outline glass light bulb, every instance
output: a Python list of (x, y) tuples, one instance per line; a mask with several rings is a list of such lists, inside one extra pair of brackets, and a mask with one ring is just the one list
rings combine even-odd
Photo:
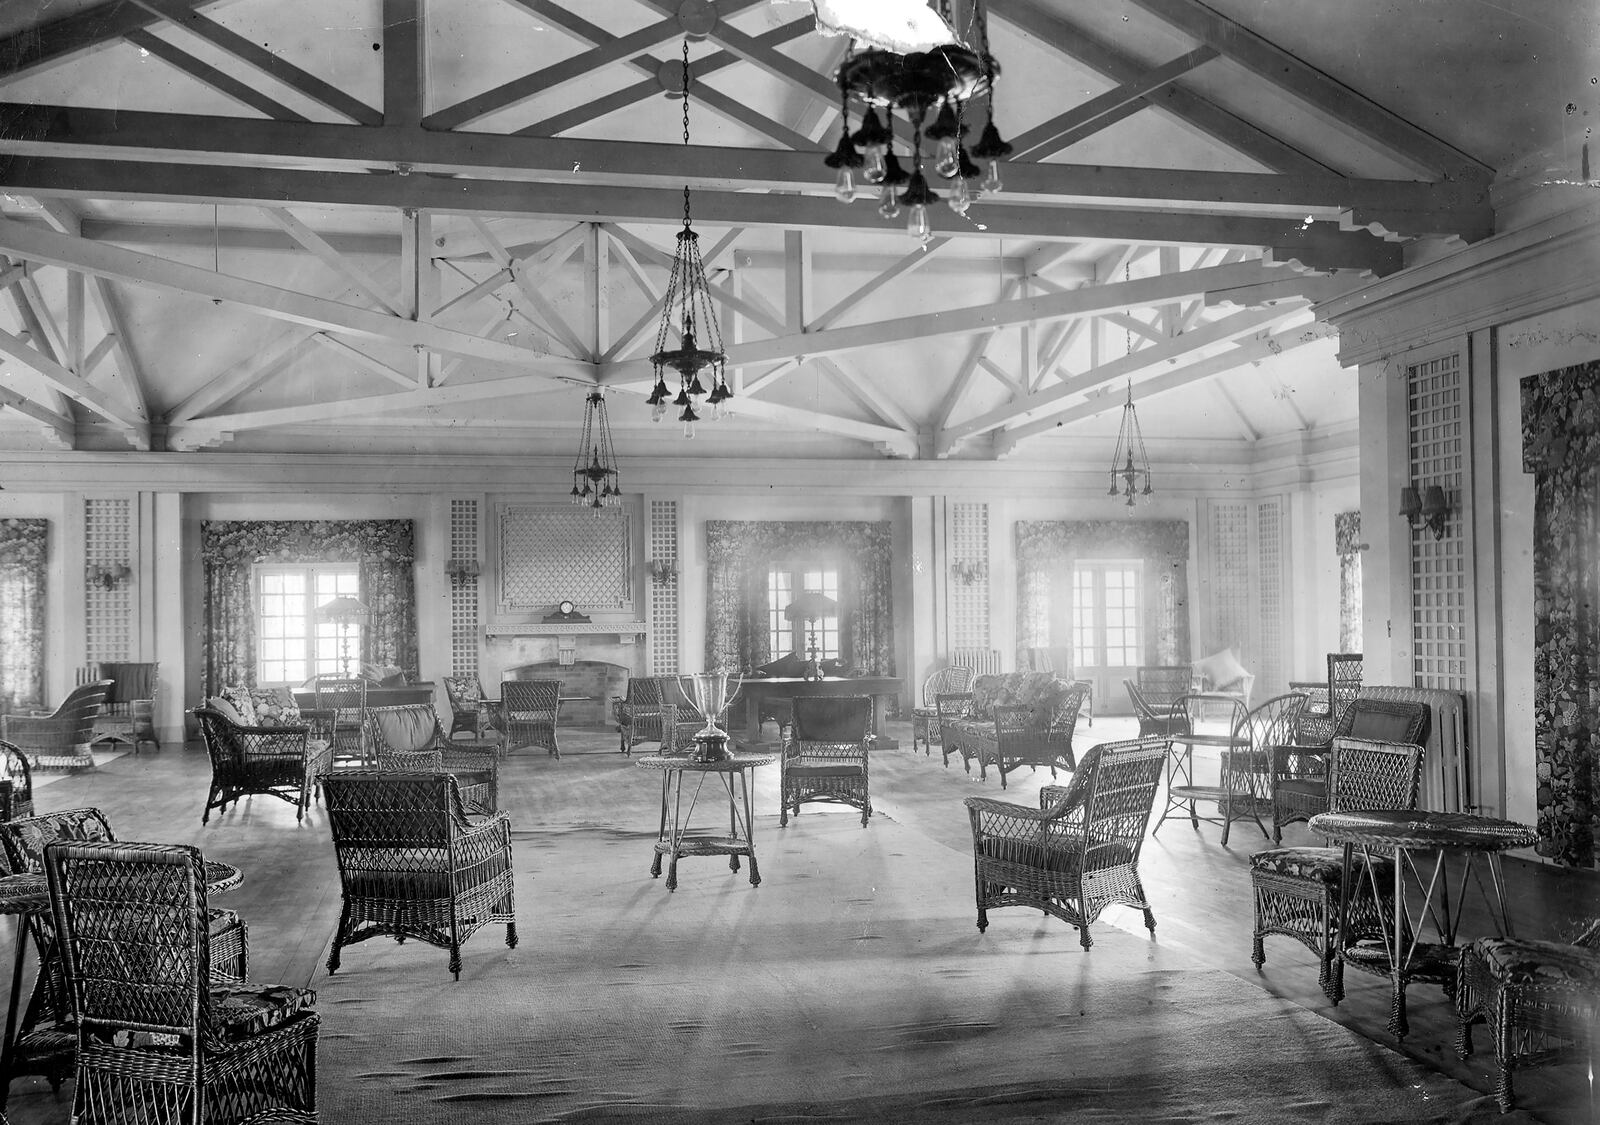
[(848, 166), (841, 166), (838, 170), (833, 193), (840, 202), (849, 203), (854, 199), (856, 191), (852, 169)]
[(1000, 175), (998, 159), (989, 162), (988, 169), (981, 182), (981, 189), (986, 194), (992, 194), (999, 193), (1003, 186)]
[(878, 213), (883, 219), (892, 220), (898, 217), (901, 212), (896, 185), (887, 184), (882, 188)]
[(864, 163), (861, 176), (864, 181), (872, 184), (881, 183), (887, 173), (886, 164), (884, 158), (885, 149), (880, 146), (867, 146), (864, 151)]
[(663, 401), (652, 408), (651, 417), (652, 422), (658, 422), (662, 420), (666, 411), (665, 403)]
[(958, 174), (960, 165), (958, 156), (959, 148), (957, 139), (952, 137), (938, 140), (934, 168), (937, 174), (945, 178), (953, 178)]
[(924, 244), (931, 239), (931, 230), (926, 205), (920, 204), (911, 205), (908, 215), (907, 232)]
[(952, 211), (958, 214), (965, 214), (968, 210), (972, 201), (972, 197), (965, 178), (958, 176), (954, 179), (948, 201), (948, 205)]
[(693, 439), (695, 436), (695, 425), (692, 421), (684, 423), (683, 436), (687, 439)]

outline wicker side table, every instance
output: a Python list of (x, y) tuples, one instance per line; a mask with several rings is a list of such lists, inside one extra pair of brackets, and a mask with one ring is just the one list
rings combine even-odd
[[(670, 892), (677, 888), (677, 862), (681, 856), (728, 855), (730, 871), (739, 871), (741, 855), (749, 860), (751, 886), (759, 885), (760, 879), (754, 844), (749, 775), (755, 768), (776, 761), (777, 754), (732, 750), (724, 760), (700, 763), (685, 756), (651, 755), (637, 760), (637, 767), (662, 772), (661, 817), (651, 870), (652, 877), (660, 877), (663, 856), (668, 857), (666, 886)], [(729, 828), (726, 834), (690, 828), (695, 808), (708, 776), (718, 779), (718, 788), (713, 790), (713, 800), (719, 793), (726, 796)], [(685, 808), (684, 776), (693, 774), (696, 779)]]
[[(1467, 880), (1480, 857), (1488, 871), (1492, 886), (1491, 915), (1497, 915), (1502, 936), (1512, 936), (1500, 859), (1505, 850), (1533, 846), (1537, 838), (1533, 829), (1519, 823), (1465, 813), (1402, 810), (1317, 813), (1307, 824), (1310, 831), (1344, 843), (1344, 863), (1338, 933), (1344, 933), (1346, 913), (1356, 878), (1365, 878), (1378, 898), (1373, 864), (1361, 864), (1362, 875), (1354, 872), (1353, 853), (1392, 855), (1394, 915), (1385, 921), (1380, 941), (1340, 948), (1339, 955), (1347, 966), (1391, 977), (1393, 991), (1389, 1030), (1399, 1039), (1408, 1033), (1405, 991), (1411, 980), (1438, 984), (1453, 995), (1459, 954), (1458, 936)], [(1463, 856), (1466, 866), (1459, 879), (1460, 895), (1451, 896), (1444, 862), (1451, 853)], [(1421, 898), (1412, 909), (1405, 900), (1408, 884), (1416, 888)], [(1422, 940), (1425, 923), (1433, 930), (1431, 942)], [(1487, 901), (1490, 896), (1479, 874), (1477, 882)]]

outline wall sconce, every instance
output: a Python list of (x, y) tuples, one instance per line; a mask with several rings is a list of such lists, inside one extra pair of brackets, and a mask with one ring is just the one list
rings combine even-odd
[(661, 558), (649, 559), (646, 565), (647, 571), (654, 582), (659, 585), (667, 585), (676, 579), (678, 573), (675, 561)]
[(107, 590), (126, 582), (131, 577), (131, 568), (125, 563), (117, 564), (90, 564), (86, 569), (86, 580), (88, 584), (95, 585)]
[(1445, 521), (1450, 511), (1449, 503), (1443, 488), (1438, 485), (1430, 485), (1420, 490), (1415, 486), (1402, 487), (1399, 513), (1412, 527), (1425, 526), (1432, 531), (1435, 539), (1443, 539)]
[(456, 578), (475, 577), (479, 574), (479, 565), (476, 560), (453, 558), (447, 561), (445, 565), (446, 573)]
[(951, 577), (964, 585), (970, 585), (987, 576), (987, 564), (981, 561), (958, 560), (952, 562), (950, 566)]

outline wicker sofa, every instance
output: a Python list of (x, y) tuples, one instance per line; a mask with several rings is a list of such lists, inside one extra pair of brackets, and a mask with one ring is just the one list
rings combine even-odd
[(978, 676), (970, 693), (940, 693), (936, 698), (940, 723), (943, 759), (948, 767), (951, 753), (959, 753), (967, 772), (976, 758), (984, 777), (991, 762), (1001, 767), (1002, 787), (1011, 764), (1042, 765), (1072, 771), (1076, 765), (1072, 747), (1072, 734), (1085, 692), (1082, 687), (1048, 672), (1022, 671)]

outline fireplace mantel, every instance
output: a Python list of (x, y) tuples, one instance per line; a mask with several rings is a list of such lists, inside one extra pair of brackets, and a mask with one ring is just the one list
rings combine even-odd
[(539, 622), (526, 621), (490, 623), (485, 626), (485, 635), (490, 638), (503, 637), (567, 636), (576, 635), (616, 635), (620, 640), (648, 635), (648, 625), (642, 621)]

